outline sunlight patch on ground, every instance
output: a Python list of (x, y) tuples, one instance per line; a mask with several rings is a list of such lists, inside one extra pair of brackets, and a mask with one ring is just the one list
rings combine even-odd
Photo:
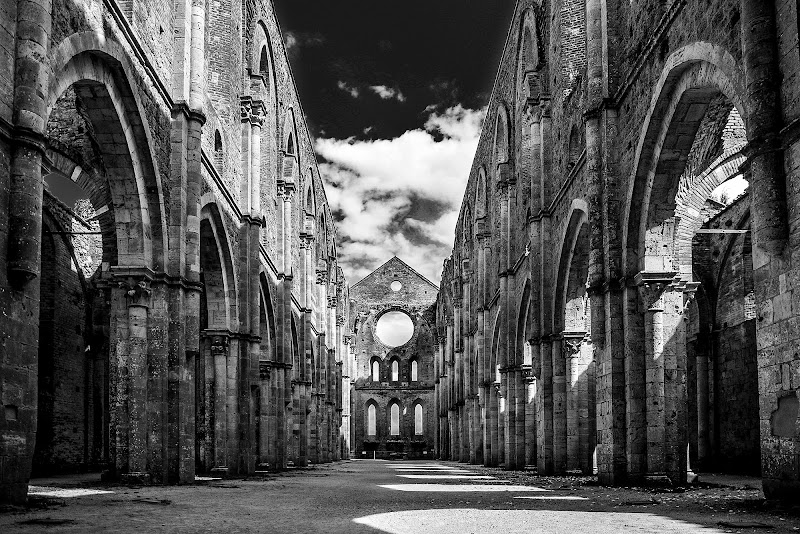
[(717, 534), (725, 531), (647, 513), (590, 512), (533, 510), (428, 509), (377, 514), (354, 519), (355, 523), (368, 526), (382, 532), (393, 534), (453, 533), (498, 532), (505, 534), (573, 534), (577, 532), (610, 533), (624, 532), (629, 533), (697, 534)]
[(392, 490), (410, 492), (544, 492), (550, 490), (529, 486), (507, 485), (473, 484), (432, 484), (407, 484), (379, 485), (379, 487)]
[(433, 475), (429, 474), (399, 474), (395, 475), (402, 478), (417, 479), (433, 479), (446, 480), (469, 479), (476, 479), (493, 480), (494, 477), (486, 475), (472, 475), (450, 474), (437, 474)]
[(199, 476), (195, 476), (195, 481), (215, 481), (222, 480), (222, 478), (220, 477), (211, 477)]
[(467, 470), (459, 469), (451, 469), (447, 470), (441, 469), (427, 469), (423, 468), (405, 469), (396, 469), (396, 473), (431, 473), (454, 474), (470, 474), (475, 472)]
[(110, 494), (114, 493), (113, 491), (85, 488), (60, 488), (45, 486), (29, 486), (28, 491), (29, 496), (51, 497), (60, 498), (69, 498), (89, 496), (93, 495)]
[(589, 500), (585, 497), (573, 496), (550, 496), (546, 495), (544, 496), (514, 496), (515, 499), (541, 500), (563, 500), (578, 501)]

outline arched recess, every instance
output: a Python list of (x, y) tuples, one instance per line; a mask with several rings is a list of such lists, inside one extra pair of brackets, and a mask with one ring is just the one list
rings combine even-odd
[[(76, 237), (65, 232), (72, 230), (59, 205), (52, 212), (48, 205), (52, 200), (46, 199), (42, 220), (40, 296), (38, 323), (38, 357), (36, 437), (32, 476), (45, 476), (59, 473), (82, 472), (99, 468), (108, 458), (107, 424), (109, 409), (106, 393), (108, 383), (104, 372), (108, 356), (106, 339), (98, 339), (94, 327), (96, 302), (104, 300), (102, 294), (98, 297), (84, 277), (73, 242)], [(105, 316), (99, 324), (107, 336)]]
[[(743, 75), (732, 56), (719, 46), (708, 43), (698, 42), (679, 49), (668, 58), (661, 76), (654, 89), (653, 97), (636, 150), (634, 172), (630, 179), (623, 231), (625, 266), (630, 276), (642, 271), (671, 271), (675, 266), (670, 258), (666, 266), (663, 253), (656, 254), (645, 246), (646, 234), (663, 219), (671, 217), (675, 210), (674, 200), (678, 185), (677, 181), (684, 169), (701, 121), (711, 101), (722, 95), (736, 108), (740, 116), (745, 116)], [(656, 205), (651, 213), (651, 198), (665, 199)]]
[(527, 98), (537, 98), (543, 90), (541, 84), (547, 81), (546, 76), (540, 76), (539, 72), (544, 66), (541, 59), (541, 45), (537, 25), (536, 15), (533, 9), (528, 9), (523, 14), (521, 20), (518, 48), (517, 67), (517, 93), (520, 104), (524, 106)]
[(275, 311), (271, 288), (263, 272), (260, 277), (261, 284), (261, 359), (275, 362), (277, 359), (277, 350), (276, 335), (277, 331)]
[(413, 405), (414, 427), (414, 436), (423, 436), (425, 431), (425, 413), (423, 403), (420, 399), (416, 399)]
[[(250, 93), (253, 99), (263, 103), (265, 110), (264, 123), (262, 127), (260, 158), (262, 207), (273, 205), (277, 202), (278, 183), (282, 158), (280, 152), (283, 143), (279, 133), (281, 121), (277, 91), (277, 78), (274, 55), (273, 39), (264, 20), (258, 20), (254, 27), (246, 60), (250, 74)], [(268, 225), (261, 234), (267, 246), (276, 247), (279, 237), (277, 229)]]
[(388, 435), (391, 437), (400, 437), (402, 434), (402, 405), (399, 399), (394, 398), (389, 401), (387, 408)]
[[(626, 374), (637, 377), (646, 396), (636, 395), (630, 387), (627, 398), (629, 457), (646, 459), (643, 463), (629, 466), (631, 473), (663, 472), (675, 483), (684, 483), (687, 472), (686, 444), (690, 435), (688, 425), (671, 423), (675, 419), (688, 422), (687, 373), (687, 328), (684, 310), (698, 282), (691, 261), (693, 233), (700, 224), (692, 212), (708, 198), (706, 190), (715, 180), (727, 180), (725, 166), (736, 160), (735, 152), (726, 153), (724, 143), (709, 148), (707, 141), (712, 130), (706, 129), (720, 109), (726, 113), (734, 108), (737, 116), (745, 116), (744, 75), (728, 51), (714, 45), (700, 41), (679, 49), (670, 56), (655, 87), (636, 150), (629, 186), (623, 226), (624, 266), (627, 275), (638, 287), (631, 286), (628, 302), (638, 301), (638, 306), (629, 306), (626, 327)], [(720, 114), (721, 125), (730, 117)]]
[(369, 372), (370, 380), (375, 383), (381, 382), (380, 362), (381, 364), (379, 357), (373, 357), (370, 362), (370, 367)]
[[(511, 142), (510, 137), (511, 133), (510, 128), (510, 116), (507, 106), (502, 102), (497, 105), (493, 149), (494, 163), (498, 166), (509, 162)], [(502, 175), (502, 171), (498, 170), (497, 180), (504, 180), (508, 178)]]
[[(51, 114), (59, 97), (71, 87), (84, 104), (83, 113), (95, 130), (98, 152), (105, 165), (104, 177), (108, 182), (115, 211), (118, 266), (144, 266), (160, 272), (164, 268), (166, 240), (166, 223), (160, 173), (151, 147), (155, 146), (151, 134), (153, 130), (143, 110), (137, 91), (133, 91), (128, 81), (136, 79), (136, 73), (122, 47), (95, 32), (80, 32), (62, 41), (49, 57), (51, 74), (48, 90), (47, 111)], [(98, 212), (102, 206), (93, 206)]]
[(562, 354), (553, 354), (553, 394), (556, 399), (562, 398), (566, 405), (562, 413), (563, 420), (554, 422), (554, 428), (567, 431), (555, 432), (555, 439), (564, 438), (565, 442), (555, 446), (566, 446), (566, 469), (591, 474), (594, 469), (594, 458), (596, 434), (596, 373), (591, 334), (591, 308), (587, 289), (589, 273), (589, 256), (590, 250), (588, 216), (585, 202), (575, 202), (565, 232), (558, 264), (553, 323), (556, 332), (560, 334)]
[[(205, 329), (235, 331), (238, 316), (237, 309), (237, 296), (236, 271), (233, 266), (233, 256), (218, 206), (214, 203), (208, 203), (201, 208), (200, 245), (200, 262), (201, 278), (204, 288), (201, 298), (201, 328)], [(206, 313), (202, 314), (202, 307)]]
[(376, 439), (378, 434), (378, 412), (377, 403), (372, 399), (367, 401), (365, 408), (365, 435), (367, 439)]
[(281, 169), (281, 175), (284, 183), (293, 184), (297, 185), (299, 182), (299, 151), (296, 124), (293, 109), (289, 108), (286, 113), (283, 125), (283, 140), (282, 145), (283, 157)]
[[(486, 179), (486, 173), (485, 169), (482, 165), (478, 171), (476, 186), (474, 208), (475, 221), (487, 218), (488, 213)], [(477, 224), (475, 228), (477, 232)]]

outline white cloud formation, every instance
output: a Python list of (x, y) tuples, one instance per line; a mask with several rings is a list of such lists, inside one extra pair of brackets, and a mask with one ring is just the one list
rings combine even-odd
[(395, 99), (401, 102), (405, 102), (406, 98), (399, 89), (386, 86), (387, 85), (375, 85), (369, 87), (372, 91), (385, 100)]
[(326, 161), (319, 168), (329, 184), (327, 195), (331, 205), (343, 218), (337, 225), (341, 241), (339, 248), (340, 259), (350, 282), (355, 283), (395, 254), (436, 284), (440, 281), (442, 261), (450, 254), (459, 210), (478, 140), (484, 111), (465, 109), (461, 105), (430, 115), (423, 129), (410, 130), (395, 139), (366, 141), (318, 139), (316, 149)]
[(354, 98), (358, 98), (360, 94), (360, 90), (356, 87), (350, 85), (345, 82), (341, 80), (337, 82), (337, 87), (341, 90), (350, 94)]

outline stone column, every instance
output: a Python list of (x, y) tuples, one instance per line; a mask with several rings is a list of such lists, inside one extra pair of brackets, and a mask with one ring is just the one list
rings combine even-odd
[(536, 388), (537, 424), (537, 449), (538, 455), (537, 464), (539, 474), (551, 474), (555, 473), (554, 452), (554, 415), (553, 358), (552, 342), (550, 336), (540, 338), (540, 373)]
[(686, 424), (686, 361), (685, 330), (683, 326), (684, 295), (682, 289), (676, 286), (669, 277), (642, 273), (637, 277), (645, 310), (646, 400), (647, 440), (647, 477), (668, 477), (673, 484), (685, 484), (687, 463), (686, 458), (687, 431)]
[(148, 314), (151, 292), (148, 280), (131, 278), (119, 283), (119, 289), (124, 292), (127, 306), (127, 336), (125, 350), (117, 350), (117, 370), (118, 374), (116, 397), (114, 401), (119, 425), (117, 429), (116, 464), (123, 481), (134, 483), (149, 483), (147, 430), (148, 334)]
[(566, 374), (565, 380), (566, 386), (566, 447), (567, 451), (566, 462), (566, 471), (574, 471), (581, 468), (581, 438), (580, 431), (582, 423), (580, 409), (582, 399), (581, 397), (580, 384), (584, 370), (581, 364), (581, 348), (584, 336), (584, 332), (564, 332), (562, 348)]
[(213, 393), (212, 397), (213, 421), (213, 455), (211, 472), (224, 476), (228, 475), (228, 442), (229, 432), (228, 428), (229, 418), (229, 380), (228, 376), (229, 362), (229, 353), (230, 339), (228, 335), (217, 335), (212, 336), (210, 352), (213, 363)]
[(741, 18), (743, 59), (748, 106), (745, 121), (748, 131), (748, 165), (751, 174), (753, 195), (752, 204), (754, 245), (773, 255), (781, 253), (785, 247), (787, 236), (786, 187), (780, 132), (782, 125), (779, 91), (782, 76), (779, 65), (775, 0), (741, 0)]

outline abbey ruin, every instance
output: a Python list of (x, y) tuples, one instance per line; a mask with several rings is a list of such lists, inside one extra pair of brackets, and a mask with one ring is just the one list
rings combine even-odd
[[(553, 475), (597, 475), (600, 485), (686, 485), (701, 471), (761, 477), (765, 498), (797, 502), (800, 490), (800, 2), (782, 0), (517, 0), (458, 218), (454, 246), (438, 287), (396, 257), (351, 287), (340, 264), (336, 225), (272, 0), (7, 0), (0, 10), (0, 503), (25, 503), (30, 477), (89, 471), (119, 485), (193, 484), (198, 475), (239, 478), (355, 458), (435, 459)], [(411, 329), (401, 340), (378, 324), (391, 316)]]

